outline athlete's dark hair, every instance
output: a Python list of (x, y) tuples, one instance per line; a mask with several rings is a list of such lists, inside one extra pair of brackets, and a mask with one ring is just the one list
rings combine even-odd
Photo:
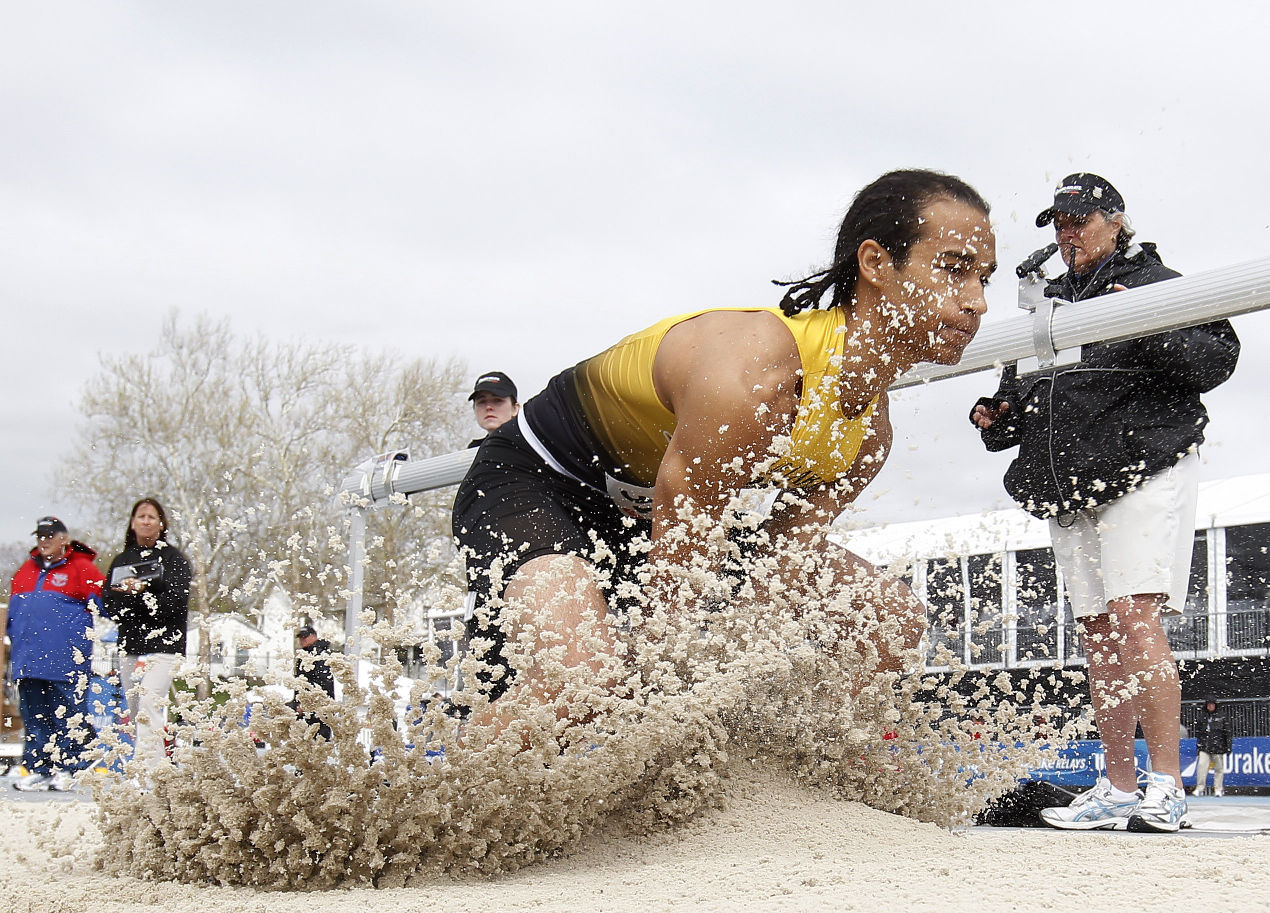
[(819, 307), (823, 296), (833, 287), (829, 307), (850, 305), (859, 275), (858, 249), (865, 240), (875, 240), (900, 266), (905, 263), (911, 246), (922, 236), (921, 214), (936, 198), (946, 198), (968, 204), (989, 215), (990, 207), (980, 194), (959, 178), (930, 170), (912, 169), (889, 172), (878, 178), (858, 193), (844, 217), (838, 233), (833, 264), (826, 269), (800, 280), (774, 283), (788, 287), (780, 306), (788, 317), (800, 311)]
[(141, 506), (149, 505), (154, 508), (161, 522), (162, 527), (158, 536), (159, 540), (166, 542), (169, 523), (163, 507), (155, 498), (146, 497), (137, 501), (131, 509), (125, 537), (125, 548), (131, 547), (137, 544), (136, 535), (132, 528), (132, 520)]

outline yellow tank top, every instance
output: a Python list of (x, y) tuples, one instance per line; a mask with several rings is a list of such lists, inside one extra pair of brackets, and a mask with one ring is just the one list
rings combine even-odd
[[(651, 488), (675, 425), (675, 415), (660, 402), (653, 385), (653, 362), (663, 337), (673, 327), (704, 312), (703, 310), (668, 318), (625, 339), (573, 369), (573, 389), (591, 431), (625, 482)], [(841, 309), (807, 311), (788, 318), (777, 308), (728, 308), (740, 311), (767, 311), (782, 320), (796, 342), (802, 368), (802, 386), (799, 407), (787, 447), (778, 448), (779, 456), (760, 480), (785, 487), (804, 488), (838, 480), (848, 472), (861, 447), (876, 405), (876, 397), (863, 414), (849, 421), (842, 413), (840, 381), (846, 323)]]

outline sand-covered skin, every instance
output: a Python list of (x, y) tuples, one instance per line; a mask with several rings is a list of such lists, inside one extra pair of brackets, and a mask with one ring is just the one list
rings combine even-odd
[(1270, 842), (1264, 837), (1208, 838), (976, 828), (961, 834), (849, 802), (827, 799), (821, 791), (792, 783), (761, 762), (733, 773), (721, 808), (705, 811), (683, 826), (638, 835), (617, 828), (599, 829), (568, 854), (502, 876), (428, 876), (402, 888), (277, 891), (145, 881), (102, 874), (92, 862), (100, 841), (90, 804), (0, 802), (0, 910), (26, 913), (224, 910), (263, 913), (346, 913), (350, 910), (487, 912), (500, 909), (556, 911), (745, 910), (838, 910), (975, 911), (979, 910), (1202, 911), (1263, 909), (1270, 894)]

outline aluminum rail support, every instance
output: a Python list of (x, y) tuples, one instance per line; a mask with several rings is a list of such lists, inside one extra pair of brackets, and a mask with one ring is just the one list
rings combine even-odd
[(365, 562), (366, 508), (356, 507), (350, 511), (349, 539), (349, 559), (348, 600), (346, 604), (344, 622), (345, 654), (353, 657), (355, 680), (360, 683), (361, 645), (359, 618), (363, 604)]
[(404, 495), (451, 486), (462, 480), (475, 456), (476, 448), (468, 448), (460, 451), (415, 461), (388, 461), (381, 465), (374, 465), (374, 460), (367, 460), (340, 482), (339, 497), (348, 497), (355, 503), (361, 498), (373, 505), (383, 504), (395, 494)]

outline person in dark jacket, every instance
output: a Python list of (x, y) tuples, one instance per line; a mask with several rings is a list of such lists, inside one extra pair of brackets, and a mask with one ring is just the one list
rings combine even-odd
[(1204, 711), (1196, 722), (1195, 733), (1197, 752), (1196, 784), (1193, 791), (1194, 796), (1205, 793), (1209, 768), (1212, 767), (1214, 776), (1213, 795), (1220, 797), (1224, 795), (1224, 776), (1225, 758), (1230, 753), (1233, 741), (1231, 728), (1225, 714), (1220, 711), (1216, 700), (1211, 697), (1206, 701)]
[(147, 497), (134, 503), (125, 535), (125, 549), (111, 561), (104, 598), (106, 615), (118, 623), (121, 675), (131, 720), (135, 724), (134, 758), (152, 766), (164, 758), (164, 727), (168, 694), (175, 671), (186, 650), (191, 570), (188, 560), (168, 539), (169, 525), (165, 510), (156, 499)]
[[(299, 649), (295, 664), (295, 677), (321, 691), (331, 698), (335, 697), (334, 679), (327, 660), (332, 650), (330, 642), (317, 636), (316, 629), (306, 624), (297, 631)], [(318, 724), (318, 734), (321, 738), (329, 740), (333, 734), (329, 726), (315, 715), (310, 713), (301, 715), (309, 724)], [(300, 699), (297, 693), (296, 706), (298, 711)]]
[(24, 728), (23, 765), (29, 773), (13, 785), (21, 792), (71, 789), (73, 773), (84, 767), (83, 748), (92, 736), (84, 700), (91, 670), (93, 613), (99, 605), (103, 579), (93, 562), (97, 552), (69, 536), (66, 525), (57, 517), (41, 517), (36, 528), (37, 545), (13, 577), (5, 631), (11, 642), (11, 665), (19, 696), (19, 706)]
[[(1063, 828), (1123, 827), (1174, 832), (1185, 822), (1186, 808), (1179, 767), (1180, 689), (1176, 666), (1161, 623), (1161, 614), (1183, 611), (1188, 581), (1198, 486), (1198, 449), (1208, 417), (1200, 396), (1232, 375), (1240, 345), (1228, 320), (1124, 341), (1085, 345), (1078, 362), (1020, 377), (1008, 368), (996, 393), (977, 402), (970, 416), (991, 452), (1019, 446), (1019, 453), (1004, 477), (1007, 490), (1030, 513), (1049, 520), (1054, 549), (1088, 661), (1091, 695), (1107, 762), (1107, 777), (1067, 808), (1045, 810), (1046, 823)], [(1105, 178), (1082, 172), (1063, 178), (1051, 205), (1037, 216), (1037, 227), (1053, 223), (1058, 247), (1069, 271), (1048, 285), (1046, 295), (1074, 302), (1170, 279), (1180, 275), (1164, 265), (1154, 245), (1135, 243), (1121, 194)], [(1138, 790), (1132, 739), (1140, 723), (1154, 767), (1143, 796)]]

